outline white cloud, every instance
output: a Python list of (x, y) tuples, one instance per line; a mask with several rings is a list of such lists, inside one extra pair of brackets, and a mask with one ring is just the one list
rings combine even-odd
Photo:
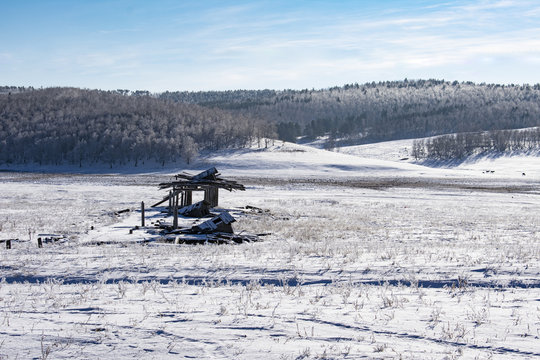
[[(143, 24), (123, 24), (116, 29), (100, 27), (92, 33), (102, 35), (64, 48), (56, 48), (41, 57), (38, 65), (48, 74), (94, 77), (96, 82), (102, 79), (113, 79), (115, 83), (109, 87), (127, 86), (157, 90), (161, 87), (169, 89), (255, 88), (264, 87), (305, 87), (328, 86), (347, 82), (404, 78), (410, 73), (423, 77), (441, 77), (447, 74), (470, 74), (465, 70), (471, 63), (480, 64), (491, 74), (503, 66), (508, 77), (519, 76), (521, 70), (504, 65), (510, 61), (517, 65), (537, 66), (540, 55), (540, 8), (537, 2), (512, 0), (480, 1), (454, 1), (422, 7), (410, 6), (367, 12), (362, 9), (324, 13), (312, 6), (304, 12), (296, 5), (287, 9), (263, 9), (264, 3), (256, 2), (199, 11), (186, 6), (177, 16), (172, 16), (167, 28), (149, 29)], [(10, 48), (0, 54), (0, 62), (14, 61)], [(17, 53), (17, 58), (33, 58)], [(124, 34), (137, 31), (137, 37)]]
[(0, 61), (2, 62), (6, 62), (10, 61), (14, 59), (14, 55), (12, 53), (4, 52), (2, 53), (0, 53)]

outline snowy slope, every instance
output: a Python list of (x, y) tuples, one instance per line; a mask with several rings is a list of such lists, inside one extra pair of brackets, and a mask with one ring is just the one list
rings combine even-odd
[(331, 151), (321, 149), (321, 140), (301, 145), (279, 141), (271, 141), (269, 147), (260, 146), (256, 143), (247, 148), (222, 150), (203, 153), (189, 165), (179, 159), (177, 163), (169, 163), (164, 166), (155, 162), (147, 161), (136, 168), (129, 164), (121, 166), (97, 165), (82, 167), (72, 165), (52, 166), (38, 166), (34, 164), (18, 165), (0, 165), (0, 171), (16, 171), (58, 173), (125, 174), (175, 174), (181, 171), (187, 170), (193, 173), (214, 166), (224, 175), (242, 177), (262, 177), (289, 179), (322, 178), (329, 179), (364, 178), (368, 177), (377, 178), (477, 178), (482, 179), (489, 175), (491, 179), (507, 179), (540, 180), (540, 154), (519, 154), (497, 157), (475, 157), (462, 162), (438, 162), (430, 161), (416, 162), (410, 155), (414, 139), (409, 139), (370, 144), (338, 147)]
[(485, 157), (473, 159), (464, 162), (455, 167), (458, 170), (467, 171), (471, 171), (479, 173), (494, 175), (505, 176), (516, 178), (532, 178), (537, 180), (540, 179), (540, 156), (536, 155), (507, 155), (509, 156), (491, 157)]
[(284, 142), (276, 141), (274, 145), (264, 148), (253, 147), (248, 149), (217, 152), (203, 158), (204, 164), (216, 166), (223, 174), (230, 173), (239, 176), (261, 176), (293, 178), (332, 177), (403, 176), (442, 176), (440, 170), (434, 170), (424, 166), (413, 164), (388, 161), (377, 158), (373, 159), (319, 149), (308, 146)]
[[(355, 156), (362, 158), (368, 158), (373, 161), (378, 160), (391, 163), (395, 166), (400, 167), (406, 163), (422, 165), (432, 169), (439, 169), (439, 175), (444, 176), (454, 175), (470, 177), (481, 177), (488, 174), (492, 178), (518, 178), (525, 177), (540, 180), (540, 153), (536, 153), (524, 154), (520, 153), (501, 156), (480, 156), (468, 158), (463, 161), (453, 161), (449, 162), (439, 161), (417, 161), (411, 156), (414, 139), (406, 139), (369, 144), (338, 147), (334, 150), (338, 153)], [(318, 147), (319, 145), (317, 142), (305, 145)], [(425, 170), (424, 174), (434, 174), (434, 171)]]
[(210, 166), (216, 166), (225, 176), (279, 178), (286, 179), (307, 179), (311, 178), (328, 179), (402, 179), (408, 181), (435, 179), (450, 181), (461, 178), (465, 181), (496, 181), (508, 183), (520, 182), (535, 183), (540, 182), (540, 157), (533, 155), (517, 155), (494, 158), (486, 157), (472, 158), (462, 162), (435, 162), (431, 161), (415, 162), (409, 155), (413, 140), (401, 140), (364, 145), (344, 147), (329, 151), (306, 145), (294, 144), (280, 141), (267, 148), (251, 148), (216, 152), (203, 157), (191, 170), (203, 170)]
[(405, 140), (399, 140), (382, 142), (370, 144), (361, 145), (345, 146), (336, 148), (337, 152), (356, 156), (397, 162), (410, 161), (414, 160), (410, 156), (414, 139), (407, 139)]

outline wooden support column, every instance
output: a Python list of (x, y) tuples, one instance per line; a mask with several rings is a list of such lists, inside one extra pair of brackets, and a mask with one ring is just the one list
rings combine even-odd
[(210, 193), (208, 188), (205, 188), (204, 191), (204, 201), (208, 202), (212, 207), (212, 203), (210, 197)]
[(186, 199), (186, 201), (184, 202), (186, 202), (185, 206), (191, 205), (192, 203), (192, 192), (191, 190), (187, 190), (185, 195)]
[(11, 239), (8, 239), (5, 241), (6, 245), (6, 249), (11, 249)]
[(215, 187), (213, 189), (212, 187), (213, 197), (213, 206), (216, 207), (219, 205), (219, 188)]
[(205, 200), (209, 203), (211, 207), (217, 207), (219, 202), (218, 199), (218, 188), (216, 187), (210, 187), (204, 190), (204, 200)]

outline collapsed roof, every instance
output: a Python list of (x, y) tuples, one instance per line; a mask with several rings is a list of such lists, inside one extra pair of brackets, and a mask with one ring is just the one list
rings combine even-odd
[(160, 189), (165, 189), (172, 188), (175, 190), (204, 190), (205, 187), (213, 187), (225, 189), (230, 191), (237, 190), (245, 191), (244, 185), (240, 184), (235, 181), (223, 179), (220, 175), (215, 167), (213, 167), (196, 175), (191, 175), (184, 173), (175, 175), (175, 181), (158, 184)]

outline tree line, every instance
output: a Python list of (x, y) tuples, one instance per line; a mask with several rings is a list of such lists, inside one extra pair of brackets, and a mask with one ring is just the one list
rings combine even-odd
[(449, 134), (427, 139), (416, 139), (413, 143), (412, 156), (416, 159), (433, 159), (438, 160), (461, 159), (471, 156), (489, 153), (519, 152), (524, 153), (540, 150), (540, 128), (531, 128), (529, 129), (505, 130), (498, 130), (483, 132), (460, 133), (456, 134)]
[[(164, 164), (182, 159), (188, 162), (200, 152), (226, 148), (247, 146), (257, 139), (276, 138), (294, 142), (301, 136), (312, 138), (325, 135), (329, 140), (328, 149), (336, 146), (398, 139), (428, 137), (454, 133), (478, 133), (488, 131), (525, 128), (540, 126), (540, 85), (505, 85), (437, 80), (406, 80), (400, 81), (374, 82), (363, 84), (352, 84), (324, 89), (282, 90), (247, 90), (151, 93), (147, 91), (120, 89), (113, 91), (88, 90), (73, 88), (50, 88), (40, 89), (11, 86), (0, 87), (0, 163), (77, 164), (81, 165), (98, 163), (135, 165), (150, 160)], [(424, 154), (447, 154), (451, 151), (430, 151), (425, 143)], [(457, 157), (470, 148), (469, 144), (455, 151)]]
[(290, 140), (300, 136), (313, 137), (331, 135), (342, 142), (357, 143), (431, 136), (450, 133), (522, 128), (540, 125), (540, 85), (506, 85), (436, 80), (406, 80), (400, 81), (373, 82), (364, 84), (351, 84), (326, 89), (280, 90), (243, 90), (215, 92), (167, 92), (157, 96), (179, 102), (194, 103), (214, 108), (228, 109), (240, 114), (257, 118), (269, 123), (278, 124), (279, 139)]
[(80, 166), (102, 163), (111, 165), (128, 164), (136, 166), (146, 161), (155, 161), (164, 165), (182, 159), (188, 163), (201, 151), (246, 146), (258, 138), (275, 137), (274, 128), (251, 117), (196, 105), (162, 100), (143, 92), (128, 94), (122, 91), (103, 91), (72, 88), (49, 88), (43, 89), (4, 87), (0, 89), (0, 163), (25, 164), (29, 163), (46, 164), (76, 164)]

